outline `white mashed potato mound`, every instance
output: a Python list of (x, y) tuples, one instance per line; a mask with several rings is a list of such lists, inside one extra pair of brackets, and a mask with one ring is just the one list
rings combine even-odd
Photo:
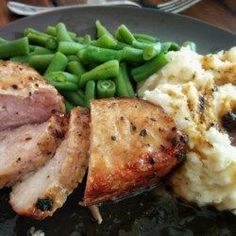
[(200, 206), (207, 205), (213, 205), (220, 210), (230, 210), (236, 214), (236, 146), (233, 145), (230, 137), (221, 124), (222, 116), (228, 112), (236, 110), (236, 47), (233, 48), (226, 52), (222, 51), (216, 54), (211, 54), (203, 56), (196, 53), (183, 46), (180, 51), (174, 52), (168, 52), (167, 57), (169, 63), (157, 73), (153, 75), (140, 86), (139, 91), (139, 96), (146, 100), (159, 105), (176, 121), (178, 128), (187, 134), (189, 139), (186, 160), (180, 168), (175, 172), (171, 178), (171, 184), (175, 193), (188, 201), (195, 202)]

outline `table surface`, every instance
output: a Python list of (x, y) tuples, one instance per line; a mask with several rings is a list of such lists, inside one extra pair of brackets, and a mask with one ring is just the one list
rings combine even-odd
[[(223, 4), (223, 1), (217, 0), (203, 0), (190, 8), (182, 12), (183, 15), (190, 16), (220, 27), (230, 31), (236, 33), (236, 13), (230, 8)], [(0, 0), (0, 26), (5, 25), (10, 22), (22, 18), (10, 12), (9, 12), (6, 6), (7, 0)], [(48, 0), (32, 0), (28, 1), (24, 0), (23, 2), (38, 5), (51, 5), (56, 3), (58, 5), (67, 5), (69, 0), (52, 1)], [(236, 0), (231, 0), (232, 2)]]

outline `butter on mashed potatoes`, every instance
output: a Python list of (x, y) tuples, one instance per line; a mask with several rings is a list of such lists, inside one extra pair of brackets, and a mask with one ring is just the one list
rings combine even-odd
[(180, 51), (167, 53), (167, 58), (169, 62), (164, 68), (157, 73), (153, 75), (141, 85), (138, 92), (140, 97), (153, 103), (161, 105), (168, 114), (175, 119), (178, 127), (187, 134), (189, 139), (186, 160), (180, 168), (175, 172), (171, 178), (171, 184), (175, 193), (188, 201), (195, 202), (200, 206), (206, 205), (210, 204), (221, 210), (225, 209), (230, 210), (236, 214), (236, 146), (233, 145), (231, 138), (221, 125), (222, 118), (227, 112), (236, 111), (236, 47), (233, 48), (226, 52), (222, 51), (216, 54), (211, 54), (203, 56), (196, 53), (185, 47), (183, 47)]

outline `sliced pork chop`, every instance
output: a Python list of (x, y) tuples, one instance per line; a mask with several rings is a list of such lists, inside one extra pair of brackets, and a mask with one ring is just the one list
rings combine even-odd
[(109, 100), (94, 100), (91, 104), (91, 138), (89, 168), (84, 199), (84, 204), (89, 206), (106, 200), (110, 200), (121, 197), (139, 188), (147, 187), (157, 182), (159, 178), (164, 176), (179, 162), (184, 158), (184, 136), (176, 129), (176, 125), (172, 119), (166, 115), (161, 108), (143, 100), (133, 99), (119, 99)]
[(0, 188), (6, 186), (10, 186), (16, 182), (20, 180), (28, 173), (36, 170), (44, 164), (48, 160), (53, 156), (65, 133), (67, 128), (67, 119), (64, 115), (60, 114), (54, 114), (49, 120), (43, 123), (39, 124), (32, 124), (26, 125), (13, 129), (8, 129), (0, 132)]
[(16, 127), (22, 125), (30, 123), (40, 123), (46, 121), (51, 116), (51, 112), (54, 111), (64, 112), (65, 110), (62, 97), (60, 96), (55, 88), (47, 83), (42, 77), (42, 76), (33, 69), (27, 66), (12, 62), (8, 61), (1, 61), (0, 64), (0, 130), (12, 127)]
[(87, 167), (88, 158), (89, 138), (90, 131), (89, 124), (90, 120), (89, 115), (89, 111), (85, 109), (79, 109), (77, 108), (72, 111), (69, 125), (69, 129), (64, 140), (57, 150), (55, 156), (43, 167), (34, 174), (21, 183), (15, 185), (10, 195), (10, 203), (15, 211), (20, 215), (29, 216), (39, 219), (43, 219), (54, 214), (54, 212), (64, 204), (68, 195), (77, 187), (78, 183), (82, 181)]

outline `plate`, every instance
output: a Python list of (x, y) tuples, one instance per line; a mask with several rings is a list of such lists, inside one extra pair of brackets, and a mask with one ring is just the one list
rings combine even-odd
[[(43, 221), (38, 221), (17, 216), (11, 209), (8, 204), (8, 197), (9, 189), (4, 189), (0, 191), (0, 235), (8, 236), (9, 235), (29, 235), (30, 231), (41, 230), (48, 236), (61, 235), (59, 236), (102, 235), (124, 236), (137, 235), (151, 236), (154, 235), (178, 235), (182, 236), (199, 235), (233, 235), (236, 231), (236, 217), (228, 212), (218, 212), (214, 208), (208, 207), (199, 208), (179, 200), (173, 197), (167, 192), (164, 184), (149, 191), (119, 202), (111, 203), (101, 206), (101, 211), (104, 222), (100, 225), (94, 222), (88, 210), (78, 205), (78, 203), (82, 196), (82, 191), (81, 187), (74, 192), (69, 198), (63, 208), (59, 209), (52, 218), (47, 219)], [(0, 29), (0, 37), (12, 39), (21, 35), (24, 28), (29, 27), (33, 27), (39, 30), (44, 30), (46, 26), (55, 24), (60, 21), (65, 22), (69, 29), (76, 32), (80, 35), (87, 33), (95, 35), (95, 20), (98, 19), (107, 26), (109, 30), (113, 31), (117, 26), (123, 23), (127, 25), (133, 32), (146, 33), (160, 38), (160, 40), (182, 42), (191, 40), (197, 43), (199, 53), (207, 53), (229, 48), (236, 45), (236, 35), (218, 28), (187, 17), (160, 12), (152, 9), (138, 9), (130, 7), (69, 7), (64, 9), (37, 15), (19, 20), (8, 25)]]

